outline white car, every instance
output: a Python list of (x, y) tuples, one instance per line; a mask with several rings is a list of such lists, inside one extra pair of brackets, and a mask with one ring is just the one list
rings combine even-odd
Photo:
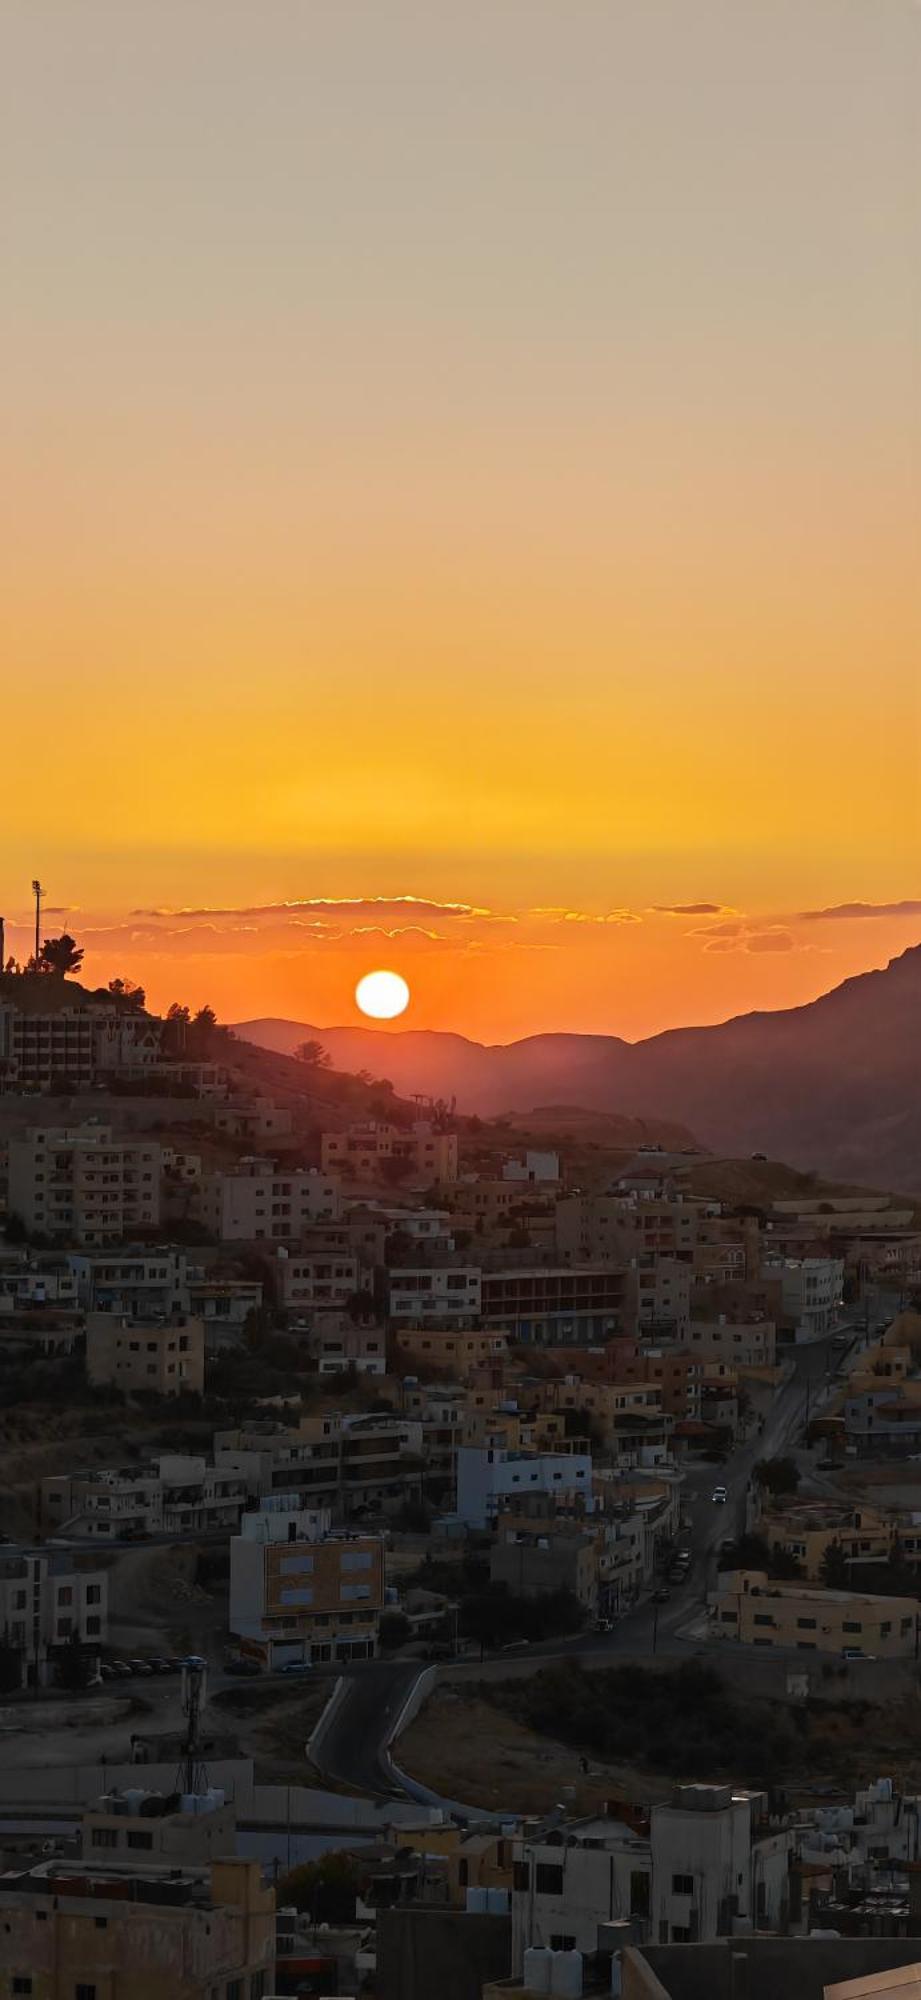
[(712, 1495), (712, 1503), (726, 1505), (729, 1497), (725, 1486), (720, 1485), (714, 1488)]

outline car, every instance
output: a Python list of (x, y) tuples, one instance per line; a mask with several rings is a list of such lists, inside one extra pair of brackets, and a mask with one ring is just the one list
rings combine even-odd
[(870, 1659), (876, 1656), (866, 1655), (860, 1648), (854, 1647), (846, 1647), (842, 1649), (841, 1656), (842, 1660), (846, 1662)]
[(669, 1584), (676, 1585), (683, 1584), (687, 1579), (687, 1571), (682, 1568), (672, 1568), (667, 1573), (667, 1580)]
[(722, 1485), (718, 1485), (713, 1489), (712, 1496), (712, 1503), (726, 1505), (728, 1500), (728, 1493), (726, 1487)]
[(158, 1675), (171, 1674), (176, 1670), (176, 1663), (167, 1658), (161, 1657), (154, 1657), (149, 1663), (153, 1673)]
[(290, 1676), (295, 1675), (303, 1675), (311, 1672), (311, 1664), (307, 1662), (301, 1662), (293, 1661), (285, 1664), (280, 1668), (280, 1672), (284, 1675)]
[(132, 1677), (132, 1668), (129, 1663), (122, 1660), (113, 1660), (111, 1663), (113, 1673), (119, 1678), (128, 1678)]
[(178, 1663), (180, 1668), (195, 1671), (203, 1671), (207, 1666), (207, 1660), (202, 1656), (190, 1654), (181, 1659)]
[(100, 1674), (103, 1681), (108, 1681), (117, 1678), (114, 1667), (108, 1662), (102, 1662), (100, 1666)]
[(721, 1540), (719, 1547), (721, 1555), (730, 1555), (735, 1553), (737, 1545), (735, 1539), (731, 1537), (726, 1537)]
[(610, 1618), (600, 1617), (594, 1621), (594, 1631), (600, 1634), (609, 1633), (614, 1630), (613, 1622)]
[(656, 1605), (670, 1600), (671, 1593), (669, 1589), (666, 1585), (662, 1585), (653, 1592), (652, 1601)]
[(133, 1674), (143, 1677), (151, 1677), (154, 1672), (154, 1668), (148, 1661), (138, 1658), (132, 1657), (128, 1663)]
[(225, 1664), (225, 1672), (231, 1675), (245, 1677), (256, 1677), (260, 1675), (262, 1670), (256, 1661), (240, 1657), (228, 1660)]

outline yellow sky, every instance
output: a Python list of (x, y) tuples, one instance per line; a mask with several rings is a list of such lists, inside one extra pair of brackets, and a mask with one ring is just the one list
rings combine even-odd
[[(0, 509), (0, 597), (4, 670), (0, 898), (14, 920), (36, 869), (92, 936), (100, 974), (135, 953), (156, 999), (211, 996), (226, 1011), (344, 1020), (367, 937), (265, 928), (145, 939), (126, 919), (138, 907), (241, 909), (321, 897), (419, 896), (483, 906), (516, 923), (469, 920), (463, 944), (406, 933), (379, 941), (414, 973), (417, 1019), (498, 1036), (548, 1026), (643, 1029), (801, 999), (921, 936), (915, 914), (800, 924), (799, 911), (858, 901), (891, 907), (921, 889), (918, 793), (919, 197), (917, 103), (921, 14), (903, 0), (469, 0), (462, 10), (401, 0), (136, 0), (10, 0), (2, 29), (3, 224), (11, 286), (1, 398), (6, 472)], [(718, 946), (652, 907), (702, 901), (733, 908), (751, 928)], [(532, 914), (551, 905), (631, 923), (553, 924)]]

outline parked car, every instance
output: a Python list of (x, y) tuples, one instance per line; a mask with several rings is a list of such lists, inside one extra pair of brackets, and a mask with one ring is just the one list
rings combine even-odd
[(653, 1592), (652, 1601), (656, 1604), (664, 1603), (670, 1600), (671, 1593), (669, 1589), (666, 1585), (662, 1585)]
[(151, 1677), (154, 1673), (154, 1668), (149, 1662), (140, 1658), (131, 1658), (128, 1663), (133, 1674), (143, 1677)]
[(161, 1657), (155, 1657), (149, 1663), (154, 1674), (160, 1675), (165, 1674), (172, 1674), (176, 1669), (176, 1663), (167, 1658)]
[(599, 1617), (594, 1622), (594, 1631), (601, 1634), (613, 1632), (614, 1626), (613, 1620), (606, 1617)]
[(712, 1503), (724, 1505), (728, 1503), (728, 1493), (726, 1487), (722, 1485), (718, 1485), (713, 1489), (712, 1498)]
[(207, 1660), (202, 1656), (190, 1654), (181, 1658), (178, 1664), (180, 1668), (196, 1671), (203, 1671), (207, 1666)]
[[(262, 1670), (256, 1661), (240, 1657), (227, 1660), (225, 1664), (225, 1670), (228, 1674), (243, 1677), (258, 1677)], [(290, 1668), (286, 1668), (282, 1671), (290, 1671)]]
[(103, 1681), (110, 1681), (117, 1678), (115, 1669), (110, 1662), (102, 1662), (100, 1665), (100, 1675)]
[(121, 1660), (115, 1660), (111, 1662), (112, 1672), (119, 1678), (128, 1678), (132, 1677), (132, 1669), (129, 1663)]
[(284, 1664), (279, 1671), (285, 1676), (303, 1675), (308, 1674), (311, 1670), (311, 1663), (294, 1661)]

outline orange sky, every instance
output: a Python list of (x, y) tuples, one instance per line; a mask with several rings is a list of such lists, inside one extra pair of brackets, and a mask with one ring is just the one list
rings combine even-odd
[[(373, 962), (394, 963), (414, 985), (413, 1021), (502, 1038), (541, 1027), (603, 1028), (629, 1034), (805, 998), (921, 939), (921, 912), (812, 920), (798, 913), (858, 902), (891, 908), (921, 892), (919, 796), (918, 385), (921, 13), (901, 0), (469, 0), (458, 10), (378, 0), (132, 0), (10, 0), (0, 90), (8, 333), (0, 382), (6, 475), (0, 500), (0, 630), (4, 662), (0, 908), (24, 921), (36, 871), (86, 942), (91, 973), (134, 972), (157, 1002), (210, 999), (229, 1018), (273, 1011), (325, 1023), (350, 1019), (353, 980)], [(704, 903), (732, 913), (707, 920), (660, 914), (657, 907)], [(349, 897), (351, 909), (249, 913)], [(201, 919), (135, 917), (149, 909), (218, 911)]]

